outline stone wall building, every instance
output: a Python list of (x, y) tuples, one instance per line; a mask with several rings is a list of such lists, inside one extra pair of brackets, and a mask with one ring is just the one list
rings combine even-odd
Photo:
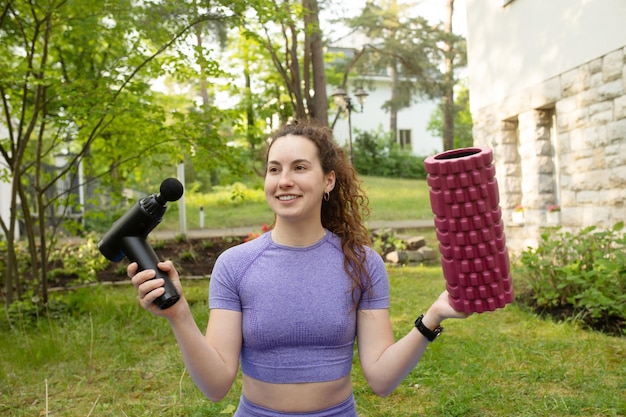
[[(605, 229), (626, 218), (626, 28), (626, 3), (619, 0), (553, 0), (546, 2), (539, 0), (520, 0), (496, 2), (492, 0), (468, 0), (468, 53), (475, 146), (488, 146), (493, 149), (508, 244), (511, 251), (517, 252), (528, 246), (535, 246), (544, 227), (558, 225), (565, 228), (578, 229), (593, 225)], [(497, 22), (485, 29), (484, 21)], [(482, 22), (479, 28), (473, 21), (479, 18)], [(556, 205), (561, 211), (550, 212)], [(480, 77), (474, 83), (472, 77)]]

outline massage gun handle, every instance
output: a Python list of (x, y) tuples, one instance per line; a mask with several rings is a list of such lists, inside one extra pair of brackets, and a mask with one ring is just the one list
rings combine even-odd
[(156, 254), (145, 238), (133, 236), (122, 237), (122, 243), (123, 251), (131, 262), (137, 262), (139, 271), (150, 269), (156, 270), (156, 274), (155, 278), (161, 278), (165, 281), (163, 287), (166, 291), (159, 297), (153, 302), (161, 309), (166, 309), (170, 307), (178, 301), (180, 297), (174, 285), (166, 273), (156, 267), (159, 260)]

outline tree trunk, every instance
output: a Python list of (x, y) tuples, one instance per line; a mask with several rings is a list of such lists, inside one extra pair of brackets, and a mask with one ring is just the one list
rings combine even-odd
[[(444, 48), (445, 58), (444, 62), (445, 68), (445, 73), (443, 107), (444, 124), (443, 127), (443, 145), (444, 151), (449, 150), (454, 148), (454, 97), (453, 52), (454, 54), (452, 40), (447, 40)], [(447, 0), (446, 7), (446, 19), (444, 22), (444, 29), (447, 34), (452, 34), (452, 20), (454, 5), (454, 0)]]
[[(303, 5), (305, 9), (304, 17), (306, 38), (308, 39), (306, 51), (310, 53), (310, 60), (312, 71), (313, 87), (314, 95), (310, 99), (310, 105), (309, 112), (311, 117), (325, 126), (328, 126), (328, 100), (326, 90), (326, 85), (325, 68), (323, 46), (321, 33), (319, 25), (319, 9), (317, 0), (304, 0)], [(307, 95), (309, 94), (307, 89)]]
[(251, 76), (248, 62), (247, 59), (244, 65), (245, 92), (246, 102), (245, 108), (246, 114), (246, 136), (248, 144), (251, 150), (255, 148), (255, 140), (254, 133), (255, 117), (254, 110), (251, 99)]
[(389, 67), (391, 80), (391, 95), (390, 118), (390, 124), (389, 128), (395, 142), (398, 143), (399, 141), (397, 125), (397, 118), (398, 110), (396, 105), (398, 98), (398, 75), (397, 66), (394, 58), (392, 65)]
[[(212, 103), (208, 93), (208, 89), (207, 87), (208, 83), (205, 75), (206, 69), (201, 61), (200, 63), (200, 85), (203, 108), (202, 106), (204, 112), (208, 113)], [(210, 178), (211, 186), (218, 185), (220, 181), (218, 169), (213, 169), (210, 173)], [(201, 25), (196, 25), (196, 45), (200, 48), (203, 42), (203, 34)], [(207, 133), (210, 127), (208, 126), (206, 126)], [(181, 163), (185, 163), (182, 160)]]

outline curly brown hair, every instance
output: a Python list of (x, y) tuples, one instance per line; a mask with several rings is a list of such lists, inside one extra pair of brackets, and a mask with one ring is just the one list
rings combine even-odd
[(365, 265), (366, 257), (365, 246), (371, 246), (371, 241), (368, 230), (363, 221), (369, 214), (369, 201), (361, 186), (362, 182), (357, 176), (356, 172), (346, 157), (342, 148), (335, 142), (330, 128), (310, 122), (303, 122), (297, 121), (286, 125), (272, 133), (267, 150), (268, 154), (275, 139), (289, 135), (305, 137), (315, 143), (323, 171), (327, 174), (334, 170), (336, 176), (335, 185), (328, 198), (323, 198), (321, 210), (321, 220), (324, 227), (340, 237), (344, 257), (344, 268), (352, 281), (352, 293), (355, 306), (361, 301), (363, 293), (371, 286), (371, 278)]

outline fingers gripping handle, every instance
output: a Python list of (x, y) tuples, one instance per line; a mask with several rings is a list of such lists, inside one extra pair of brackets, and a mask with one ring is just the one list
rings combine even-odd
[(151, 269), (156, 271), (155, 279), (161, 277), (164, 281), (164, 294), (157, 298), (154, 302), (160, 309), (167, 309), (176, 303), (180, 297), (173, 283), (166, 273), (156, 267), (159, 260), (153, 249), (143, 237), (127, 236), (122, 238), (122, 249), (131, 262), (137, 262), (139, 271)]

